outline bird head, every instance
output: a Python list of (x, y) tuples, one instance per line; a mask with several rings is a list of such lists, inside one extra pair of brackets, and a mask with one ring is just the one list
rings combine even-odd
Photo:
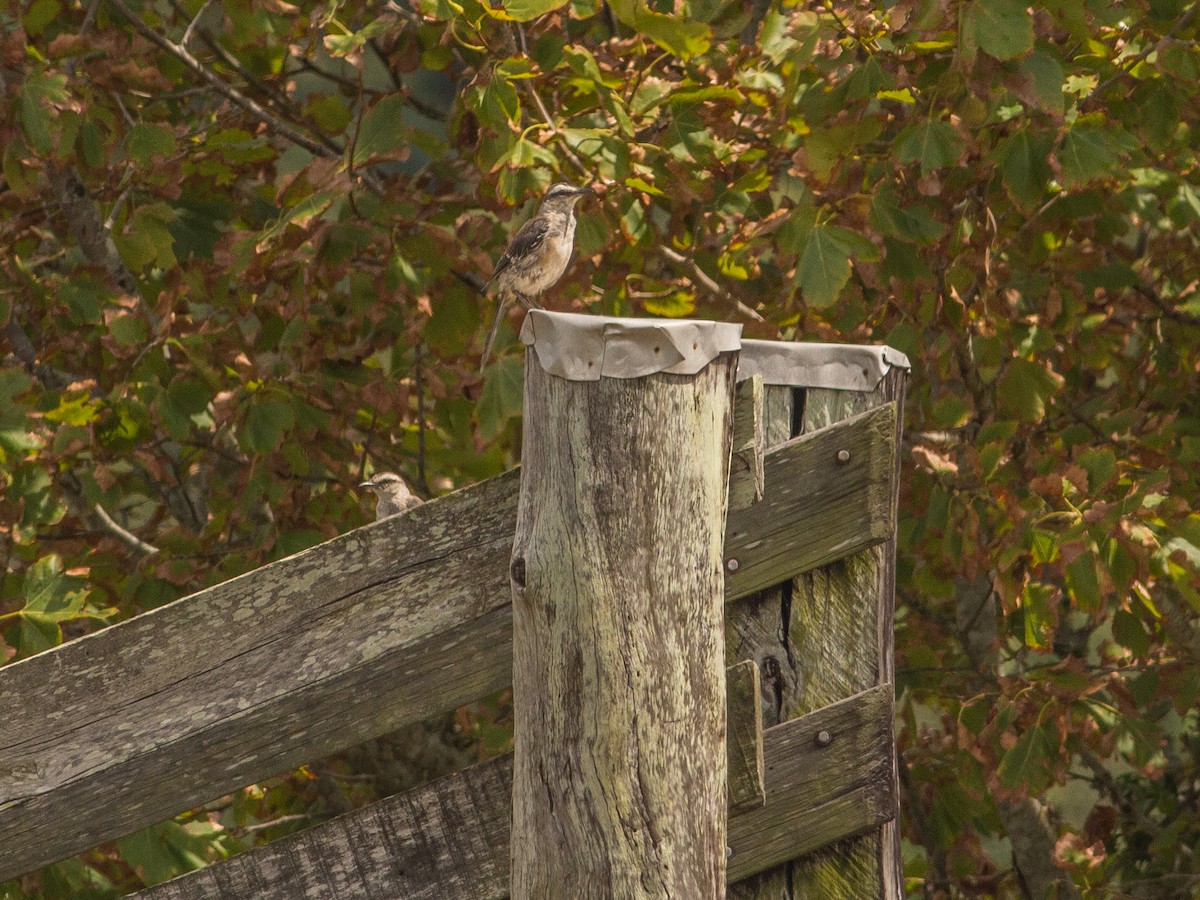
[(543, 206), (555, 205), (571, 208), (582, 196), (594, 194), (593, 189), (585, 187), (581, 188), (565, 183), (560, 182), (550, 186), (544, 195)]
[(410, 495), (411, 492), (406, 482), (399, 475), (389, 472), (378, 473), (369, 480), (362, 482), (359, 486), (370, 490), (380, 497), (393, 497), (400, 498)]

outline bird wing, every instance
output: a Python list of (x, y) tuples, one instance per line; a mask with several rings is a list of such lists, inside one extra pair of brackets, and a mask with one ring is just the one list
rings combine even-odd
[(548, 221), (544, 217), (536, 216), (529, 220), (519, 229), (506, 250), (497, 263), (490, 280), (493, 281), (512, 265), (514, 260), (523, 258), (537, 250), (545, 239), (548, 229)]

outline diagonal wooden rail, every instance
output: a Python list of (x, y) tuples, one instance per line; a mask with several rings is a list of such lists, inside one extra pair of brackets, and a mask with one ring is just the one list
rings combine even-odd
[[(407, 900), (502, 900), (509, 896), (509, 846), (511, 829), (512, 756), (504, 756), (375, 804), (139, 893), (140, 900), (206, 900), (213, 897), (253, 897), (257, 900), (320, 900), (324, 898), (403, 897)], [(744, 811), (730, 810), (728, 880), (733, 883), (827, 844), (869, 831), (892, 817), (896, 805), (891, 771), (893, 702), (892, 685), (886, 684), (765, 731), (766, 804)]]
[[(229, 792), (509, 685), (512, 665), (508, 570), (519, 475), (514, 471), (427, 504), (404, 516), (376, 523), (117, 625), (0, 670), (0, 709), (7, 711), (0, 744), (0, 882), (123, 835)], [(781, 445), (764, 457), (765, 501), (728, 514), (726, 599), (732, 601), (889, 538), (894, 525), (895, 406), (884, 406)]]

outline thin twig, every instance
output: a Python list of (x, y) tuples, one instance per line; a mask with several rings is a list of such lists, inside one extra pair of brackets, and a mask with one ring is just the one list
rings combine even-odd
[(1140, 283), (1133, 286), (1133, 290), (1138, 294), (1148, 300), (1167, 318), (1180, 323), (1194, 327), (1200, 327), (1200, 316), (1193, 315), (1182, 311), (1174, 307), (1156, 291), (1149, 286)]
[(115, 521), (111, 516), (100, 504), (91, 504), (91, 511), (106, 531), (116, 537), (136, 551), (146, 556), (153, 555), (159, 553), (159, 548), (141, 539)]
[(291, 815), (285, 815), (270, 821), (240, 827), (237, 831), (244, 835), (249, 835), (278, 826), (311, 821), (311, 816), (307, 814), (293, 814)]
[(682, 254), (667, 246), (660, 244), (659, 251), (667, 259), (674, 264), (686, 267), (695, 281), (708, 292), (718, 297), (734, 303), (738, 311), (756, 321), (760, 322), (764, 321), (763, 316), (727, 291), (702, 269), (695, 260)]
[(180, 42), (180, 47), (187, 47), (196, 28), (201, 18), (208, 9), (211, 4), (212, 0), (204, 0), (204, 2), (185, 30)]
[[(543, 101), (535, 85), (530, 81), (528, 88), (528, 93), (532, 98), (540, 113), (543, 121), (554, 135), (561, 138), (561, 133)], [(591, 172), (566, 143), (565, 139), (561, 139), (561, 146), (564, 154), (584, 178), (591, 179)], [(520, 22), (514, 23), (519, 39), (521, 50), (525, 56), (529, 56), (525, 33)]]
[(417, 467), (419, 488), (423, 495), (428, 497), (430, 493), (426, 469), (426, 421), (424, 375), (424, 343), (418, 340), (414, 355), (414, 386), (417, 396), (417, 424), (418, 428)]
[[(109, 0), (110, 5), (144, 37), (164, 51), (175, 57), (227, 99), (257, 119), (279, 135), (316, 156), (327, 158), (340, 158), (342, 154), (311, 137), (269, 111), (260, 104), (225, 82), (196, 58), (188, 49), (172, 41), (149, 26), (121, 0)], [(362, 172), (363, 181), (372, 192), (382, 196), (384, 192), (382, 184), (372, 173)]]
[(1085, 104), (1099, 98), (1104, 91), (1115, 82), (1125, 77), (1129, 77), (1133, 70), (1151, 54), (1157, 50), (1161, 41), (1169, 39), (1178, 31), (1187, 25), (1200, 9), (1200, 4), (1193, 3), (1180, 14), (1161, 38), (1148, 44), (1140, 53), (1128, 61), (1126, 65), (1118, 68), (1117, 72), (1098, 85), (1088, 96), (1084, 101)]

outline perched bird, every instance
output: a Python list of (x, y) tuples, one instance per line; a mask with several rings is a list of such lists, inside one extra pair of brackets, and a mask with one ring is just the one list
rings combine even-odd
[(421, 499), (413, 494), (404, 480), (393, 472), (378, 473), (370, 480), (361, 483), (360, 487), (369, 489), (377, 496), (376, 515), (377, 521), (413, 508), (424, 503)]
[(565, 183), (556, 183), (547, 190), (538, 212), (518, 230), (496, 265), (488, 284), (495, 283), (499, 289), (496, 312), (487, 337), (480, 366), (481, 371), (486, 363), (505, 313), (514, 301), (526, 309), (542, 308), (536, 298), (558, 281), (566, 269), (572, 252), (576, 225), (574, 206), (581, 197), (594, 193), (590, 188), (578, 188)]

